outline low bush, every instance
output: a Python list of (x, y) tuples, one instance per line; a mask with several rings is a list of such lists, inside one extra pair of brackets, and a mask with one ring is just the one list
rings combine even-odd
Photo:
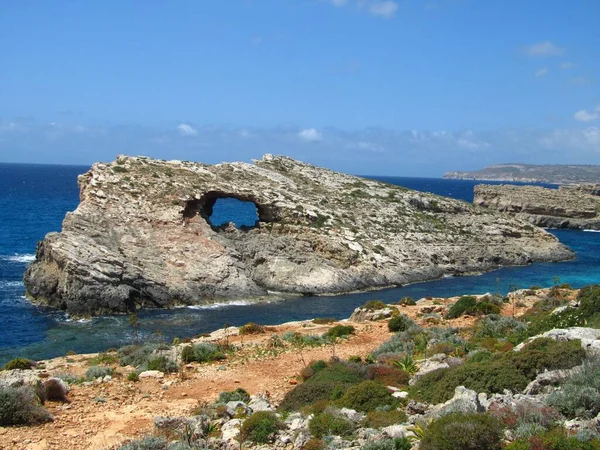
[(16, 358), (6, 363), (1, 370), (17, 370), (15, 369), (23, 370), (27, 370), (32, 368), (35, 366), (35, 362), (31, 360), (24, 358)]
[(408, 385), (410, 375), (405, 371), (398, 368), (385, 365), (371, 365), (368, 370), (368, 378), (378, 382), (386, 386), (390, 386), (399, 387)]
[(225, 359), (225, 354), (216, 344), (210, 343), (200, 343), (198, 344), (190, 345), (183, 348), (181, 354), (182, 361), (186, 363), (195, 362), (208, 362), (221, 360)]
[(388, 330), (391, 332), (402, 332), (414, 326), (415, 324), (409, 317), (403, 314), (399, 314), (388, 321)]
[(378, 429), (397, 424), (405, 423), (407, 420), (406, 412), (395, 409), (386, 411), (382, 410), (377, 410), (368, 412), (366, 417), (364, 420), (362, 425), (365, 427)]
[(319, 438), (329, 435), (336, 435), (344, 437), (352, 434), (354, 430), (354, 426), (352, 422), (343, 416), (329, 412), (325, 412), (315, 416), (309, 421), (309, 430), (312, 436)]
[(337, 320), (333, 318), (316, 318), (311, 321), (315, 324), (321, 325), (335, 323)]
[(594, 418), (600, 411), (600, 360), (596, 359), (584, 362), (581, 371), (570, 376), (563, 384), (561, 389), (551, 394), (547, 399), (547, 403), (558, 410), (568, 418)]
[(379, 407), (389, 406), (394, 407), (400, 403), (396, 398), (392, 397), (390, 392), (385, 386), (373, 381), (364, 381), (348, 388), (338, 402), (340, 406), (363, 412), (367, 412), (372, 411)]
[(261, 444), (265, 444), (270, 442), (275, 434), (281, 426), (278, 418), (273, 412), (267, 411), (260, 411), (254, 413), (247, 418), (242, 424), (240, 435), (243, 441), (248, 440), (254, 443)]
[(453, 319), (461, 316), (465, 314), (475, 314), (476, 310), (477, 299), (472, 296), (463, 296), (456, 302), (451, 306), (446, 317), (449, 319)]
[(371, 311), (384, 309), (388, 306), (383, 302), (379, 300), (369, 300), (362, 306), (361, 307), (362, 309), (366, 309)]
[(434, 421), (427, 428), (421, 441), (419, 448), (421, 450), (499, 450), (502, 446), (503, 430), (498, 420), (486, 414), (472, 414), (452, 413)]
[(416, 301), (413, 298), (409, 297), (404, 297), (397, 303), (400, 305), (412, 306), (416, 305)]
[(256, 323), (252, 322), (248, 322), (239, 329), (239, 333), (240, 335), (244, 335), (263, 334), (265, 331), (265, 327)]
[(283, 334), (282, 339), (287, 342), (293, 345), (301, 347), (316, 347), (324, 345), (327, 341), (324, 337), (311, 334), (304, 334), (290, 331)]
[(582, 288), (577, 295), (577, 299), (580, 305), (579, 308), (583, 313), (589, 317), (595, 314), (600, 313), (600, 285), (590, 285)]
[(336, 325), (327, 331), (324, 336), (325, 336), (329, 339), (345, 338), (351, 335), (355, 334), (355, 328), (350, 325)]
[[(412, 354), (415, 352), (416, 346), (415, 342), (417, 341), (419, 337), (425, 333), (419, 326), (412, 326), (406, 330), (395, 334), (389, 339), (382, 344), (375, 350), (371, 354), (376, 358), (382, 354), (391, 353), (399, 353)], [(426, 336), (424, 339), (426, 347), (427, 341)]]
[(173, 373), (178, 372), (179, 369), (177, 364), (172, 360), (164, 356), (158, 356), (148, 361), (147, 370), (155, 370), (166, 373)]
[(455, 388), (462, 385), (477, 392), (502, 393), (505, 388), (515, 392), (522, 391), (533, 378), (540, 372), (544, 370), (567, 369), (580, 364), (585, 354), (582, 349), (579, 341), (559, 342), (544, 338), (534, 340), (518, 352), (508, 352), (483, 362), (471, 359), (462, 365), (446, 369), (437, 370), (426, 374), (418, 379), (412, 389), (414, 396), (430, 403), (439, 403), (444, 402), (452, 398)]
[[(298, 385), (293, 389), (287, 393), (280, 405), (279, 410), (283, 412), (290, 411), (297, 411), (320, 400), (335, 400), (340, 398), (346, 390), (352, 385), (361, 382), (366, 376), (366, 366), (359, 364), (336, 362), (327, 365), (327, 367), (313, 372), (311, 376), (303, 383)], [(318, 360), (317, 367), (321, 364)]]
[(573, 436), (568, 436), (562, 428), (558, 428), (547, 432), (543, 432), (526, 438), (522, 438), (508, 444), (503, 448), (506, 450), (596, 450), (600, 449), (600, 440), (596, 439), (592, 439), (587, 441)]
[(311, 377), (316, 373), (328, 367), (326, 362), (322, 360), (318, 360), (316, 361), (311, 361), (308, 366), (307, 366), (301, 370), (300, 375), (303, 381), (305, 381)]
[(116, 450), (168, 450), (169, 446), (167, 440), (162, 437), (147, 436), (140, 439), (132, 441), (121, 446)]
[(138, 382), (140, 378), (139, 377), (139, 373), (135, 371), (131, 372), (127, 375), (127, 380), (133, 382)]
[(51, 415), (45, 408), (41, 406), (38, 397), (32, 388), (28, 386), (14, 387), (0, 387), (0, 426), (41, 423), (51, 420)]
[(139, 367), (147, 363), (150, 356), (159, 346), (155, 344), (147, 344), (145, 345), (130, 345), (120, 348), (117, 352), (119, 359), (119, 363), (121, 366), (125, 366), (129, 365), (135, 367)]
[(307, 441), (302, 448), (302, 450), (325, 450), (326, 446), (324, 441), (320, 439), (312, 438)]
[(368, 442), (361, 447), (361, 450), (409, 450), (412, 448), (412, 444), (410, 440), (405, 437), (400, 438), (388, 439), (383, 439), (375, 441)]
[(102, 366), (91, 366), (86, 370), (85, 378), (90, 381), (94, 380), (98, 378), (103, 378), (108, 375), (112, 376), (113, 372), (113, 368)]
[(100, 353), (96, 356), (91, 358), (87, 361), (89, 365), (110, 365), (115, 364), (119, 362), (119, 358), (117, 354), (113, 352), (103, 352), (105, 353)]
[(240, 401), (246, 403), (250, 402), (250, 396), (248, 392), (242, 388), (237, 388), (236, 390), (232, 391), (221, 392), (219, 395), (218, 400), (219, 403), (227, 403), (233, 401)]

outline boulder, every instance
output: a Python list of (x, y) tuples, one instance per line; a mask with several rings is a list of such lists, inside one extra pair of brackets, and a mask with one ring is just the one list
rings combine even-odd
[(373, 310), (359, 307), (354, 310), (348, 321), (361, 322), (376, 321), (392, 317), (394, 313), (398, 309), (388, 307), (383, 309)]
[(588, 354), (595, 356), (600, 355), (600, 330), (598, 329), (583, 327), (569, 327), (571, 328), (559, 329), (553, 329), (542, 334), (530, 338), (525, 341), (514, 348), (514, 351), (519, 351), (528, 343), (538, 338), (545, 337), (558, 341), (562, 341), (581, 340), (582, 349), (585, 349)]
[(222, 436), (223, 441), (231, 441), (236, 439), (240, 432), (242, 423), (242, 420), (238, 419), (232, 419), (223, 424), (221, 428)]
[(41, 381), (41, 379), (35, 370), (28, 370), (14, 369), (16, 370), (0, 371), (0, 387), (37, 386)]
[(163, 372), (156, 370), (148, 370), (140, 373), (139, 376), (140, 379), (147, 378), (152, 378), (161, 379), (165, 376)]
[(444, 403), (435, 406), (428, 411), (428, 415), (434, 417), (444, 415), (453, 412), (471, 413), (484, 412), (485, 408), (480, 404), (477, 392), (466, 388), (463, 386), (459, 386), (455, 388), (455, 392), (453, 398)]

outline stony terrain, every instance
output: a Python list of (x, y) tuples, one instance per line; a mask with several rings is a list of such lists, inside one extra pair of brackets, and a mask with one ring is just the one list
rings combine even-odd
[[(485, 271), (504, 265), (523, 265), (535, 261), (554, 261), (572, 258), (574, 254), (550, 234), (523, 221), (466, 203), (331, 171), (286, 158), (267, 155), (253, 164), (239, 163), (206, 164), (122, 156), (110, 164), (98, 163), (79, 178), (81, 203), (75, 211), (66, 215), (61, 233), (50, 233), (38, 246), (36, 258), (24, 276), (28, 297), (34, 302), (64, 309), (74, 316), (131, 311), (141, 307), (163, 307), (211, 302), (215, 300), (268, 295), (271, 291), (296, 294), (339, 293), (433, 279), (446, 275)], [(208, 221), (217, 198), (232, 197), (255, 204), (259, 220), (256, 227), (241, 230), (231, 226), (215, 228)]]
[(468, 172), (449, 172), (444, 174), (444, 178), (451, 179), (460, 179), (490, 181), (509, 181), (526, 182), (530, 183), (534, 182), (556, 184), (565, 184), (596, 183), (600, 181), (600, 166), (594, 165), (543, 165), (521, 164), (498, 164), (486, 167), (480, 170)]
[(564, 228), (600, 230), (600, 197), (595, 194), (598, 185), (585, 185), (581, 187), (565, 186), (558, 190), (532, 186), (494, 185), (477, 185), (474, 190), (474, 201), (476, 205), (512, 214), (516, 217), (542, 227), (553, 228)]
[[(203, 416), (190, 417), (200, 404), (203, 411), (223, 392), (241, 388), (253, 395), (247, 406), (227, 405), (227, 413), (212, 422), (218, 424), (208, 448), (240, 449), (238, 440), (240, 407), (255, 411), (274, 410), (288, 392), (301, 382), (301, 376), (310, 362), (321, 359), (359, 357), (364, 358), (394, 334), (388, 331), (387, 319), (400, 314), (409, 317), (425, 330), (433, 326), (458, 327), (459, 335), (466, 339), (481, 318), (469, 315), (451, 319), (442, 318), (457, 301), (457, 297), (448, 299), (436, 298), (421, 299), (416, 305), (387, 305), (381, 314), (373, 315), (368, 308), (357, 309), (350, 320), (340, 323), (356, 327), (355, 334), (332, 345), (326, 344), (314, 347), (273, 346), (274, 337), (293, 332), (312, 337), (339, 324), (316, 325), (311, 320), (268, 327), (257, 335), (241, 335), (238, 329), (218, 330), (209, 336), (198, 338), (193, 342), (226, 342), (238, 349), (224, 361), (207, 364), (190, 363), (176, 374), (154, 373), (135, 382), (125, 379), (135, 368), (107, 362), (112, 352), (99, 355), (75, 355), (39, 362), (37, 368), (29, 371), (0, 371), (0, 387), (22, 380), (83, 375), (99, 357), (116, 369), (111, 377), (70, 385), (69, 403), (48, 402), (46, 405), (54, 417), (50, 423), (28, 426), (0, 427), (0, 448), (33, 450), (60, 449), (116, 449), (121, 444), (150, 433), (181, 440), (185, 434), (168, 434), (187, 422), (200, 429)], [(403, 399), (414, 394), (407, 385), (401, 389), (389, 387), (391, 396), (402, 400), (408, 422), (373, 428), (362, 426), (365, 414), (343, 408), (340, 413), (357, 424), (353, 439), (335, 436), (326, 448), (359, 450), (370, 441), (406, 436), (414, 438), (418, 429), (410, 425), (425, 423), (454, 411), (504, 414), (512, 409), (532, 408), (531, 413), (555, 417), (542, 406), (549, 392), (556, 390), (554, 386), (579, 369), (542, 372), (521, 392), (507, 392), (489, 395), (458, 386), (451, 399), (444, 403), (428, 404)], [(555, 288), (540, 290), (522, 290), (511, 294), (500, 313), (506, 318), (520, 317), (540, 301), (561, 299), (562, 308), (577, 308), (577, 290)], [(267, 446), (244, 444), (244, 448), (289, 450), (307, 448), (309, 422), (315, 414), (294, 412), (290, 414), (279, 414), (285, 425)], [(435, 353), (444, 348), (438, 338), (427, 343), (426, 357), (416, 358), (417, 370), (412, 374), (410, 383), (426, 374), (464, 364), (455, 349), (444, 350), (449, 354)], [(600, 349), (600, 330), (588, 328), (568, 328), (543, 334), (557, 341), (579, 340), (588, 354), (597, 356)], [(573, 433), (595, 421), (573, 420), (565, 423)], [(474, 341), (484, 345), (500, 345), (501, 340), (488, 340)], [(492, 300), (490, 294), (478, 296), (480, 301)], [(507, 431), (508, 440), (515, 440), (514, 431)], [(511, 350), (503, 345), (502, 353)]]

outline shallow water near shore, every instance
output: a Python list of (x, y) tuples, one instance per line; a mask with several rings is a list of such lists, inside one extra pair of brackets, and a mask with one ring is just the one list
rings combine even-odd
[[(108, 316), (86, 320), (70, 320), (65, 313), (33, 306), (24, 298), (23, 273), (28, 263), (33, 260), (36, 244), (48, 232), (58, 230), (66, 212), (75, 209), (78, 203), (77, 175), (86, 171), (87, 167), (0, 164), (0, 364), (16, 356), (42, 359), (64, 355), (71, 350), (80, 353), (101, 351), (131, 343), (134, 337), (126, 316)], [(314, 297), (294, 297), (283, 300), (275, 295), (268, 302), (236, 301), (231, 303), (164, 310), (148, 310), (138, 313), (143, 341), (152, 339), (170, 341), (175, 337), (187, 337), (211, 331), (226, 325), (241, 325), (250, 321), (266, 324), (274, 324), (317, 317), (347, 318), (356, 307), (371, 299), (394, 302), (407, 295), (416, 299), (426, 296), (442, 297), (474, 293), (497, 292), (504, 293), (511, 289), (528, 287), (532, 285), (551, 286), (558, 276), (561, 283), (569, 283), (576, 287), (600, 282), (600, 233), (556, 230), (554, 234), (577, 253), (577, 260), (558, 263), (538, 263), (525, 267), (508, 267), (478, 276), (454, 277), (397, 288), (346, 295)], [(373, 177), (382, 181), (471, 201), (474, 181), (385, 177)], [(245, 212), (239, 210), (240, 221), (244, 222)]]

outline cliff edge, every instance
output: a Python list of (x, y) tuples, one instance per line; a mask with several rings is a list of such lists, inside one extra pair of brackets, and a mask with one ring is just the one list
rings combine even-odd
[[(504, 265), (522, 265), (535, 261), (553, 261), (573, 258), (573, 253), (552, 235), (521, 220), (462, 202), (311, 166), (286, 157), (267, 155), (253, 164), (237, 162), (213, 165), (122, 156), (110, 164), (97, 163), (78, 179), (81, 201), (76, 211), (66, 214), (61, 233), (50, 233), (38, 245), (36, 257), (23, 276), (29, 299), (37, 303), (57, 307), (76, 315), (132, 311), (142, 307), (164, 307), (207, 303), (222, 299), (262, 296), (271, 291), (300, 294), (340, 293), (434, 279), (445, 275), (489, 270)], [(259, 220), (254, 228), (238, 229), (233, 226), (214, 227), (209, 220), (217, 199), (232, 197), (255, 204)]]

